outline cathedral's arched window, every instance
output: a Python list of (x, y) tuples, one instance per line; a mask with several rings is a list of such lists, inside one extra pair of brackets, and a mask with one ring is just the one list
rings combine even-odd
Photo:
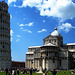
[(53, 63), (55, 63), (55, 59), (53, 57)]
[(1, 20), (2, 18), (2, 12), (1, 14)]
[(49, 43), (51, 43), (51, 40), (49, 40)]
[(4, 44), (3, 47), (4, 49)]
[(61, 67), (61, 60), (59, 60), (59, 64)]

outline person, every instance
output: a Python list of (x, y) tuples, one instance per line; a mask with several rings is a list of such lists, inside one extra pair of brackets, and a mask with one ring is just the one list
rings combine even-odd
[(11, 75), (12, 75), (12, 67), (10, 70)]
[(11, 69), (8, 69), (8, 75), (11, 75)]
[(27, 68), (26, 70), (26, 75), (27, 73)]
[(30, 69), (30, 75), (32, 75), (32, 69)]
[(26, 69), (24, 67), (23, 72), (24, 75), (26, 73)]
[(56, 75), (57, 71), (54, 69), (52, 73), (52, 75)]
[(16, 69), (14, 72), (14, 75), (16, 75)]
[(14, 75), (14, 70), (12, 70), (12, 75)]
[(8, 74), (8, 69), (6, 67), (6, 71), (5, 69), (6, 72), (6, 75)]
[(17, 69), (17, 75), (19, 75), (19, 69)]
[(45, 75), (45, 69), (42, 69), (43, 73), (43, 75)]

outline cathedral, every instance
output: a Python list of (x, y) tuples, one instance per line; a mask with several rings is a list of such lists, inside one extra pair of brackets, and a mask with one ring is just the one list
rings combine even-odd
[(11, 49), (10, 44), (11, 46), (10, 39), (10, 14), (8, 12), (8, 7), (7, 2), (6, 4), (3, 0), (1, 3), (0, 1), (0, 71), (3, 70), (5, 70), (7, 68), (11, 68)]
[(55, 30), (49, 35), (45, 38), (43, 40), (43, 45), (41, 46), (31, 46), (28, 48), (28, 52), (26, 54), (26, 68), (31, 68), (35, 69), (40, 70), (41, 67), (43, 70), (45, 69), (48, 70), (58, 69), (61, 70), (66, 70), (75, 68), (75, 63), (74, 65), (75, 61), (75, 43), (73, 43), (63, 44), (63, 38), (59, 32), (58, 31), (56, 27)]

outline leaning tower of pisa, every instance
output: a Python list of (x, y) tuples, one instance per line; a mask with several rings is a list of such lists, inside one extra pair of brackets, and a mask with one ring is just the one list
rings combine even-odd
[(8, 4), (3, 1), (4, 2), (0, 2), (0, 70), (5, 70), (7, 68), (11, 68), (11, 49), (10, 44), (11, 46), (10, 39), (10, 14), (8, 12)]

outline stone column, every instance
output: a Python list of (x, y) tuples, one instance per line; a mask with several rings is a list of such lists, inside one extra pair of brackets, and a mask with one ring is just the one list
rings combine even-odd
[(39, 59), (39, 72), (36, 73), (42, 73), (42, 59), (43, 58)]
[(38, 70), (39, 68), (39, 59), (38, 61)]
[(45, 58), (43, 58), (43, 60), (42, 67), (44, 71), (45, 68)]
[(30, 59), (29, 61), (29, 69), (30, 67)]
[(30, 59), (30, 68), (32, 68), (32, 64)]
[(35, 68), (34, 65), (35, 67), (34, 63), (35, 63), (33, 59), (33, 69)]

